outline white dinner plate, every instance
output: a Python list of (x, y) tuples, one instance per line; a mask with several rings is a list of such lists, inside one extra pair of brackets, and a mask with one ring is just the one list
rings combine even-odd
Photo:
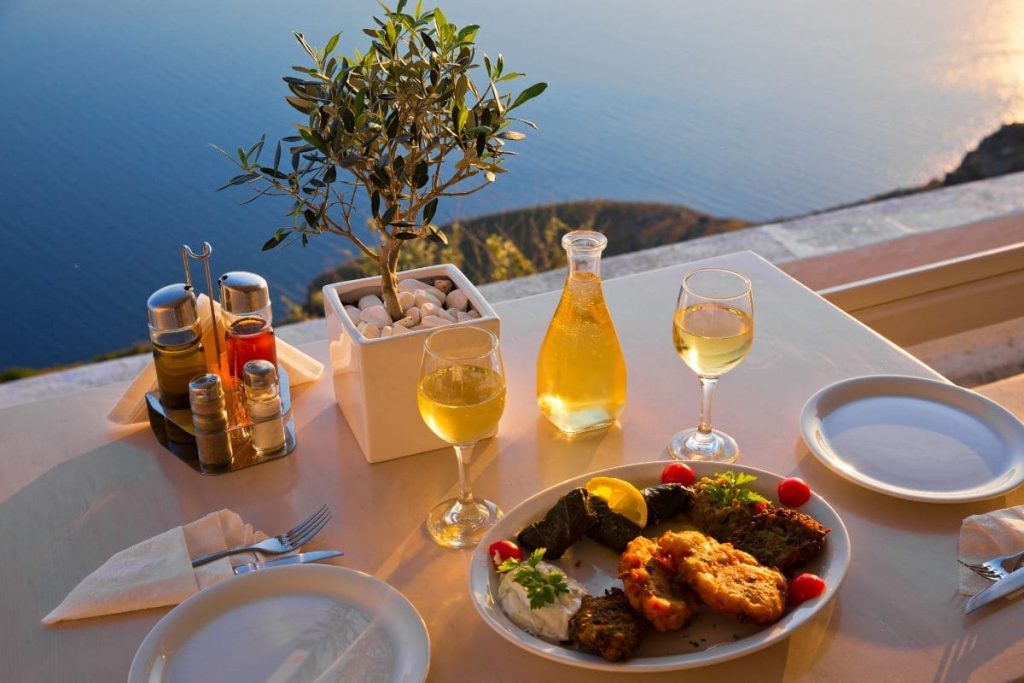
[[(827, 604), (839, 589), (850, 560), (850, 545), (847, 531), (834, 509), (815, 493), (800, 509), (831, 529), (824, 552), (800, 571), (814, 572), (824, 579), (827, 588), (824, 595), (790, 610), (775, 624), (761, 627), (718, 615), (705, 608), (685, 630), (663, 633), (651, 629), (632, 658), (610, 663), (594, 653), (543, 640), (527, 633), (511, 622), (496, 601), (499, 580), (486, 548), (497, 539), (513, 539), (521, 528), (541, 518), (564, 494), (595, 476), (611, 476), (626, 480), (641, 488), (658, 484), (661, 471), (669, 461), (657, 461), (616, 467), (583, 475), (556, 485), (533, 496), (504, 515), (479, 544), (470, 562), (469, 585), (473, 603), (486, 624), (511, 643), (541, 657), (583, 668), (623, 672), (676, 670), (704, 666), (752, 653), (787, 637)], [(586, 587), (589, 594), (599, 596), (610, 587), (623, 588), (618, 573), (619, 554), (585, 537), (576, 543), (560, 559), (551, 562)], [(740, 465), (689, 461), (698, 477), (727, 470), (748, 472), (758, 478), (750, 488), (776, 502), (776, 489), (781, 477), (765, 471)], [(671, 522), (659, 526), (658, 530), (673, 528)]]
[(267, 569), (233, 578), (194, 594), (162, 618), (147, 636), (132, 661), (128, 683), (157, 683), (242, 680), (274, 683), (325, 682), (391, 682), (424, 681), (429, 667), (430, 646), (427, 630), (418, 613), (400, 592), (372, 576), (341, 567), (311, 564)]
[(1006, 493), (1024, 481), (1024, 425), (1003, 407), (976, 393), (945, 382), (905, 376), (868, 376), (841, 381), (822, 389), (808, 400), (801, 414), (801, 430), (807, 446), (827, 466), (841, 476), (870, 489), (904, 499), (943, 503), (959, 503), (986, 499)]

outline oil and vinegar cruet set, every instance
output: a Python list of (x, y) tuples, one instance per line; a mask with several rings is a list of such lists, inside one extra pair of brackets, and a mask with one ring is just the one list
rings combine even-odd
[[(198, 254), (185, 244), (180, 248), (186, 281), (161, 287), (148, 298), (147, 310), (158, 390), (147, 393), (147, 404), (152, 431), (166, 448), (204, 475), (224, 473), (284, 456), (295, 449), (296, 439), (286, 370), (278, 365), (272, 319), (272, 307), (267, 281), (257, 274), (240, 271), (227, 272), (218, 279), (220, 306), (215, 303), (210, 265), (211, 245), (206, 243)], [(202, 261), (206, 281), (209, 315), (205, 321), (192, 282), (189, 259)]]

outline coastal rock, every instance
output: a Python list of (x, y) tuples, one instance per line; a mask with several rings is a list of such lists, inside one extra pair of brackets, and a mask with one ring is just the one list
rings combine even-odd
[(966, 154), (958, 167), (946, 175), (942, 184), (948, 186), (993, 177), (1024, 170), (1024, 123), (1003, 124), (996, 132), (983, 139), (976, 149)]
[(363, 321), (376, 324), (379, 327), (381, 327), (392, 324), (392, 319), (383, 305), (375, 305), (370, 307), (366, 308), (361, 311), (361, 317)]
[(351, 305), (345, 305), (344, 309), (348, 315), (349, 318), (353, 324), (358, 325), (362, 320), (361, 314), (360, 310), (356, 307)]
[(406, 327), (400, 324), (401, 323), (396, 323), (391, 329), (391, 336), (399, 336), (405, 334), (407, 334), (410, 330)]
[(435, 296), (427, 290), (423, 289), (414, 291), (416, 305), (422, 308), (425, 303), (431, 303), (439, 307), (441, 306), (444, 299)]
[(415, 302), (415, 296), (413, 292), (404, 291), (400, 291), (397, 296), (402, 311), (405, 312), (410, 308), (416, 305)]
[(469, 313), (461, 311), (456, 311), (456, 317), (458, 322), (462, 322), (464, 321), (471, 320), (474, 318)]
[(381, 337), (388, 337), (392, 336), (393, 325), (386, 325), (381, 330)]
[(382, 306), (383, 302), (377, 295), (367, 295), (360, 298), (358, 302), (358, 309), (362, 311), (375, 306)]
[(463, 291), (456, 289), (447, 294), (445, 302), (447, 308), (463, 311), (467, 310), (469, 303), (468, 297)]
[(452, 289), (453, 285), (451, 281), (447, 279), (438, 279), (433, 282), (434, 287), (438, 290), (443, 294), (448, 294)]
[(380, 328), (374, 323), (365, 323), (361, 329), (362, 336), (367, 339), (379, 338), (381, 334)]
[(434, 328), (446, 325), (452, 324), (452, 321), (436, 316), (425, 316), (422, 320), (422, 326), (426, 328)]
[(481, 313), (474, 309), (468, 312), (468, 315), (473, 319), (477, 319), (481, 318)]

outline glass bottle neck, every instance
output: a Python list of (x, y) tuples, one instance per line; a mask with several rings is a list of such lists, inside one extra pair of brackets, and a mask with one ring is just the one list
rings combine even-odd
[(570, 277), (576, 274), (590, 274), (596, 278), (600, 278), (600, 267), (601, 253), (607, 245), (607, 238), (601, 233), (590, 230), (574, 230), (564, 235), (562, 239), (562, 245), (566, 252)]
[(580, 274), (591, 274), (596, 277), (600, 277), (600, 270), (601, 252), (598, 250), (586, 249), (588, 250), (579, 250), (570, 248), (567, 255), (569, 275)]

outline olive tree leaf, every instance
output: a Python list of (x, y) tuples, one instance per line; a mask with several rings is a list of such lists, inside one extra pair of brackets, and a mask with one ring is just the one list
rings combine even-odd
[(435, 215), (438, 204), (438, 198), (436, 197), (427, 202), (422, 211), (422, 219), (425, 224), (429, 224)]
[(262, 247), (261, 251), (267, 251), (279, 245), (286, 237), (287, 233), (279, 230), (270, 239), (266, 241)]
[(448, 239), (444, 232), (440, 230), (437, 226), (431, 224), (427, 226), (427, 237), (433, 242), (447, 246), (448, 244)]
[(547, 89), (548, 84), (544, 82), (540, 82), (529, 87), (522, 91), (508, 108), (508, 112), (518, 107), (543, 93)]

